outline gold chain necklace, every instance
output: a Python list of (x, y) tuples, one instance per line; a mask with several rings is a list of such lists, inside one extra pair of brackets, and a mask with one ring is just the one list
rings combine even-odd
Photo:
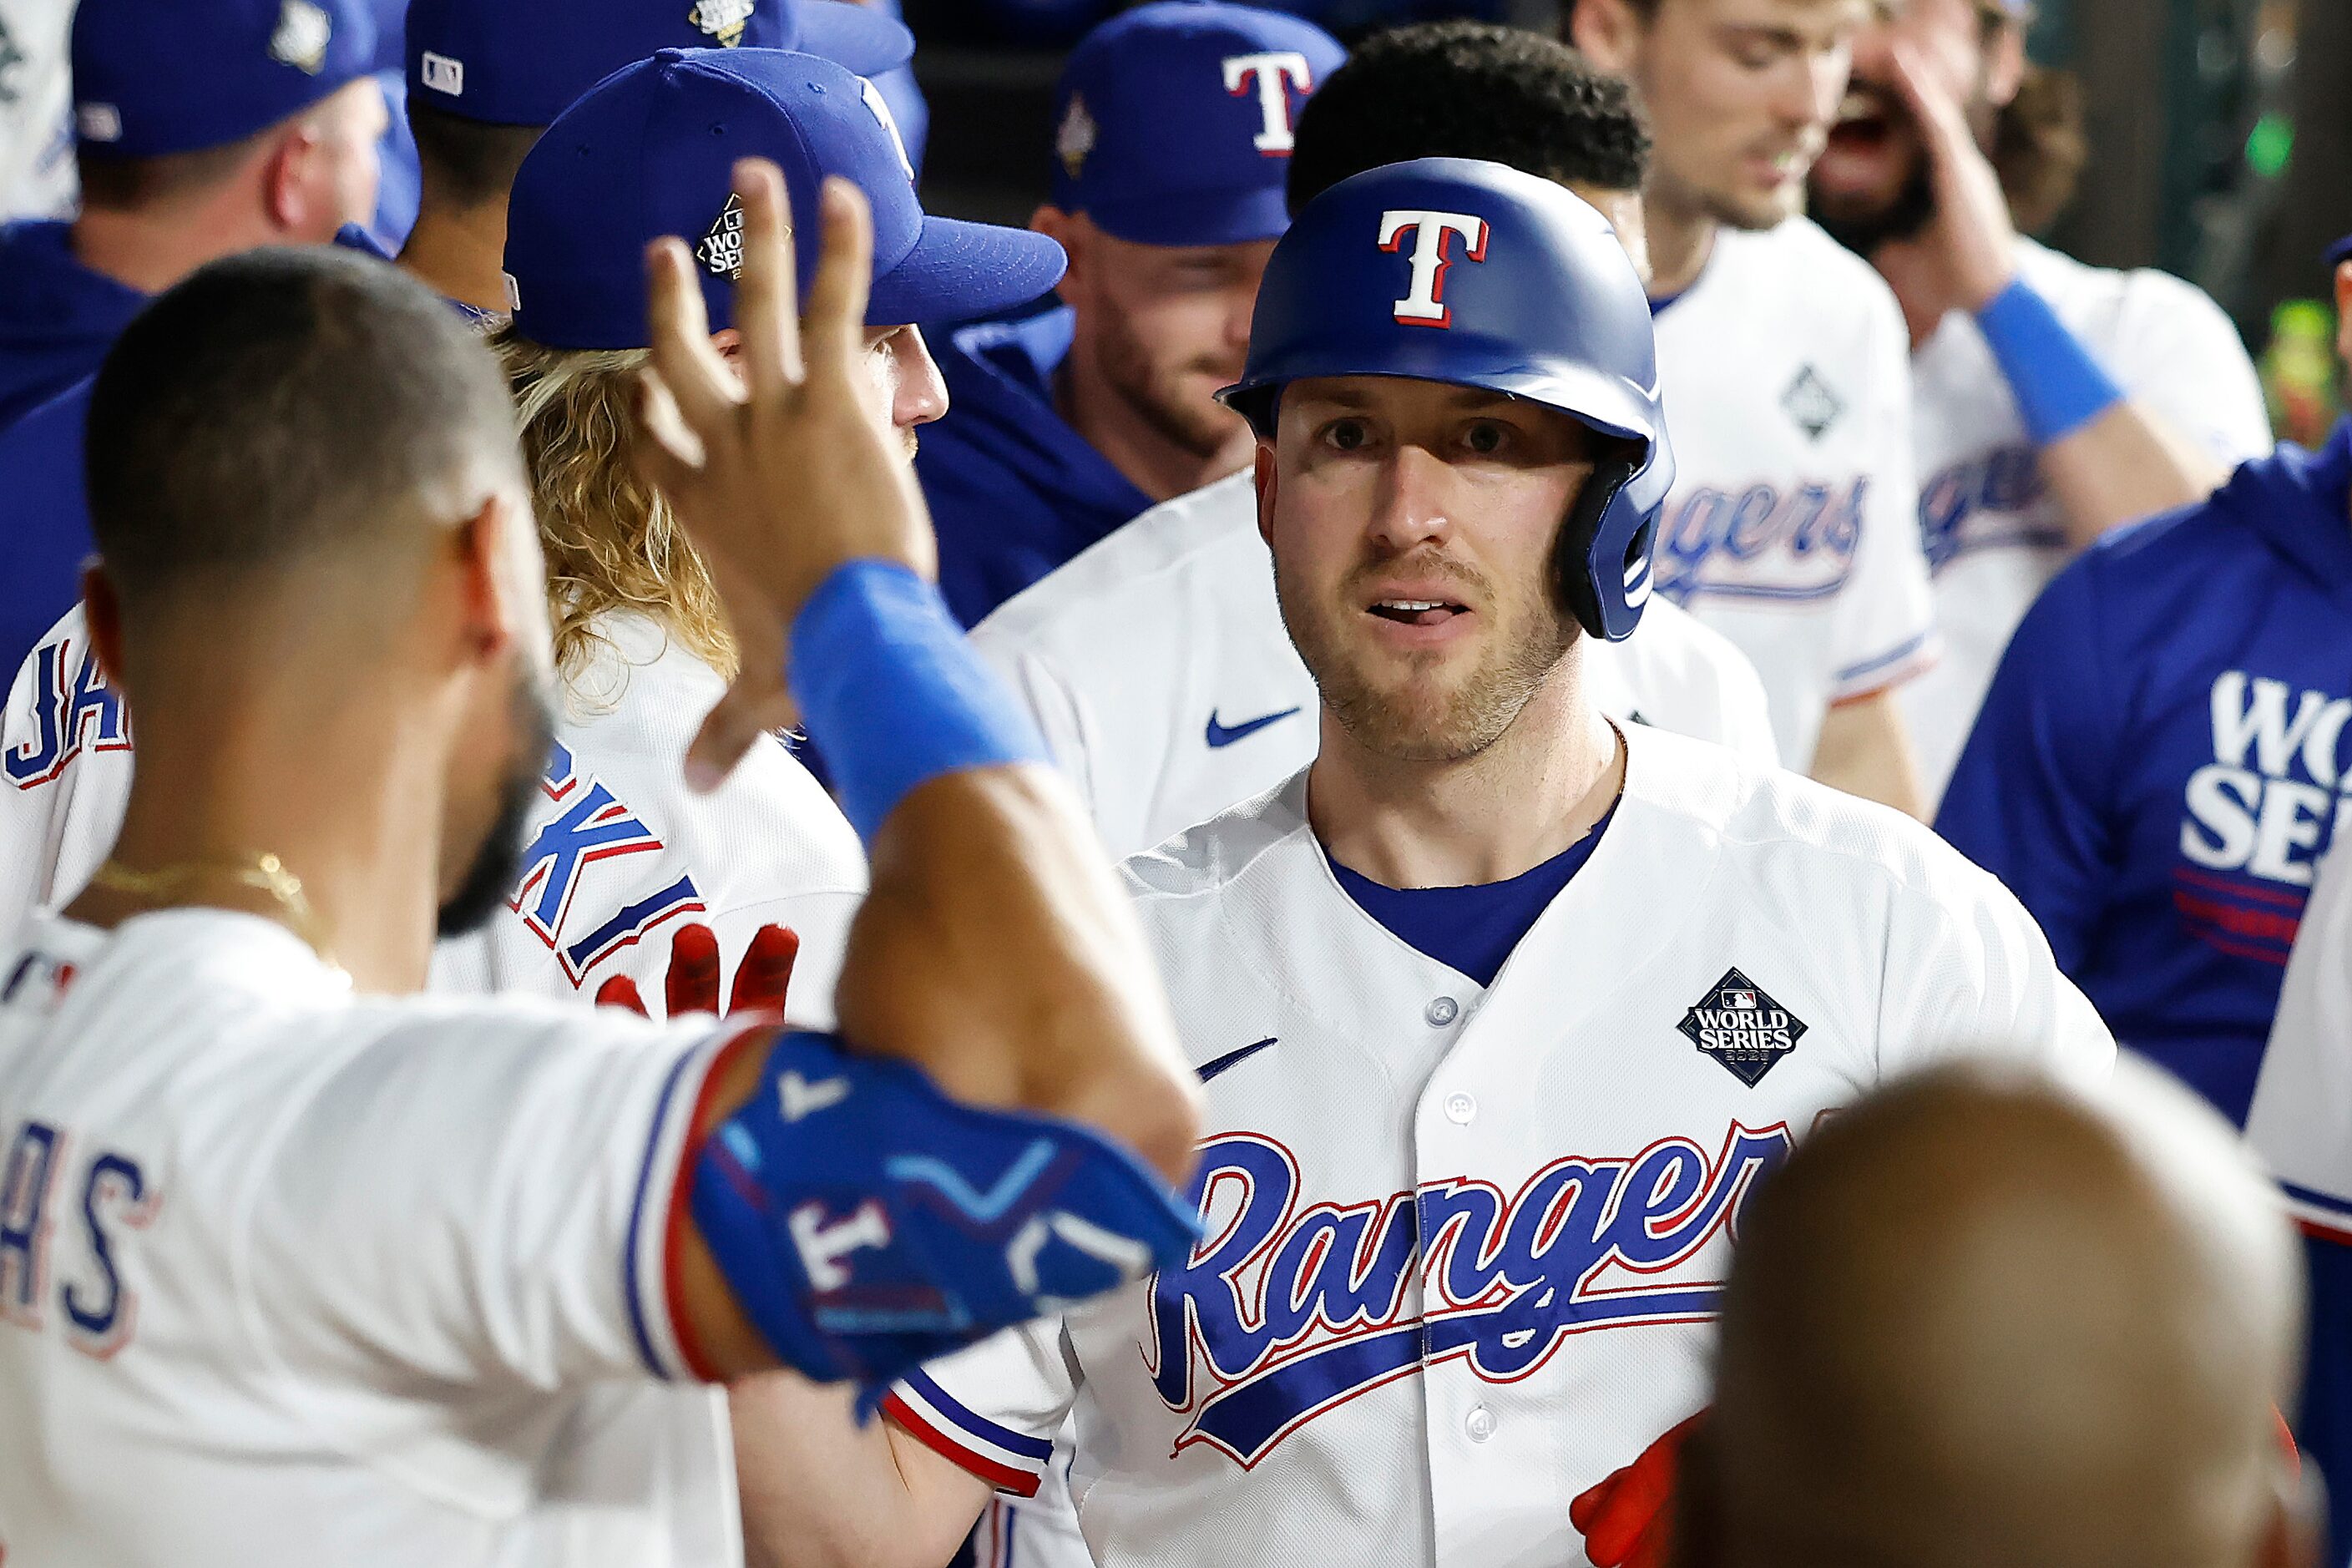
[(325, 942), (320, 925), (301, 882), (273, 853), (254, 853), (238, 861), (179, 863), (147, 871), (133, 869), (110, 858), (91, 876), (93, 885), (159, 903), (209, 879), (264, 892), (277, 904), (282, 921), (330, 967), (338, 967)]

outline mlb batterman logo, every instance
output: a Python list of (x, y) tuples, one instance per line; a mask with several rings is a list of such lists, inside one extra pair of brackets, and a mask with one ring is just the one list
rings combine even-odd
[(755, 0), (699, 0), (688, 16), (690, 24), (724, 47), (734, 47), (739, 45), (755, 8)]
[(1078, 180), (1085, 163), (1097, 143), (1098, 129), (1082, 97), (1073, 94), (1056, 133), (1055, 151), (1070, 180)]
[(329, 13), (310, 0), (284, 0), (277, 27), (268, 46), (271, 58), (314, 76), (322, 71), (334, 27)]
[(1793, 1050), (1808, 1026), (1737, 968), (1731, 968), (1687, 1011), (1678, 1028), (1700, 1050), (1751, 1088)]

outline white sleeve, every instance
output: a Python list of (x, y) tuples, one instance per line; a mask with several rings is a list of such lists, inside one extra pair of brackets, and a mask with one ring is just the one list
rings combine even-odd
[(430, 1008), (404, 1000), (397, 1021), (324, 1069), (261, 1162), (241, 1235), (231, 1237), (235, 1290), (263, 1349), (299, 1382), (379, 1388), (418, 1383), (543, 1394), (601, 1379), (691, 1379), (698, 1373), (670, 1313), (680, 1163), (702, 1086), (727, 1042), (761, 1038), (760, 1030), (716, 1037), (709, 1025), (672, 1032), (614, 1013), (447, 1002)]
[(994, 630), (994, 621), (984, 621), (969, 635), (975, 651), (1010, 685), (1042, 732), (1053, 759), (1078, 795), (1089, 819), (1099, 821), (1086, 720), (1074, 688), (1045, 656)]
[(1052, 1457), (1055, 1438), (1075, 1402), (1078, 1384), (1059, 1319), (1050, 1319), (1003, 1332), (928, 1366), (895, 1386), (884, 1403), (888, 1415), (925, 1445), (1001, 1491), (1023, 1498), (1034, 1497)]
[(2062, 1081), (2086, 1089), (2104, 1083), (2112, 1071), (2116, 1047), (2087, 997), (2058, 969), (2047, 941), (2024, 907), (1995, 879), (1936, 840), (1926, 880), (1898, 891), (1878, 1020), (1882, 1074), (1888, 1077), (1952, 1058), (2005, 1058), (2035, 1064)]
[(1874, 314), (1878, 320), (1871, 342), (1866, 408), (1874, 423), (1872, 444), (1875, 456), (1869, 473), (1852, 575), (1838, 595), (1831, 660), (1831, 703), (1856, 700), (1900, 684), (1931, 663), (1937, 653), (1928, 571), (1921, 540), (1912, 425), (1912, 390), (1906, 331), (1890, 296)]
[(1759, 767), (1779, 767), (1782, 762), (1771, 725), (1769, 696), (1754, 663), (1729, 638), (1693, 620), (1694, 672), (1713, 711), (1717, 732), (1712, 738)]
[(2352, 1244), (2352, 847), (2323, 859), (2295, 941), (2248, 1119), (2247, 1133), (2255, 1150), (2282, 1184), (2296, 1217), (2307, 1226)]
[(2107, 367), (2133, 402), (2231, 467), (2272, 451), (2274, 443), (2258, 374), (2231, 321), (2208, 295), (2192, 285), (2158, 271), (2130, 274)]

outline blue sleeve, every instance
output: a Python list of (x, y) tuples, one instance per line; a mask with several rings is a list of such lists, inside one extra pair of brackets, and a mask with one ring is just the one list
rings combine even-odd
[[(2352, 1499), (2352, 1246), (2307, 1235), (2305, 1241), (2310, 1288), (2305, 1379), (2296, 1435), (2305, 1462), (2317, 1465), (2332, 1500)], [(2343, 1565), (2347, 1544), (2340, 1504), (2331, 1510), (2330, 1540), (2323, 1563)]]
[(80, 566), (95, 552), (82, 479), (83, 422), (89, 384), (86, 382), (29, 414), (0, 440), (0, 491), (8, 495), (6, 570), (0, 573), (0, 671), (1, 688), (49, 629), (79, 600)]
[(1949, 843), (2003, 882), (2042, 926), (2062, 972), (2076, 973), (2106, 906), (2113, 868), (2108, 812), (2117, 749), (2116, 713), (2104, 678), (2112, 655), (2103, 647), (2092, 558), (2062, 572), (2021, 622), (2005, 653), (1945, 795), (1935, 826)]

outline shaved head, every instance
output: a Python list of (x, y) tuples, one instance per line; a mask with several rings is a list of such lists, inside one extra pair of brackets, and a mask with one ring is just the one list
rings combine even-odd
[(1835, 1119), (1800, 1149), (1746, 1216), (1723, 1314), (1717, 1409), (1687, 1473), (1683, 1532), (1684, 1568), (1788, 1568), (1830, 1563), (1908, 1568), (2195, 1568), (2294, 1561), (2277, 1413), (2290, 1395), (2301, 1334), (2297, 1246), (2276, 1198), (2217, 1117), (2168, 1080), (2126, 1061), (2095, 1104), (2032, 1079), (1958, 1068), (1903, 1082)]

